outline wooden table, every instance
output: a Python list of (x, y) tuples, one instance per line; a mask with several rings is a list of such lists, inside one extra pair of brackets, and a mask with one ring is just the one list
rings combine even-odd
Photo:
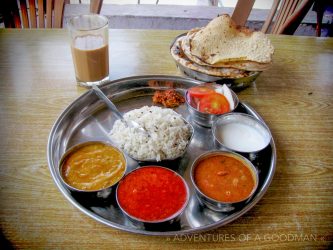
[[(52, 126), (59, 115), (73, 100), (87, 90), (76, 85), (66, 30), (2, 30), (0, 34), (0, 171), (1, 198), (0, 207), (2, 238), (9, 245), (20, 248), (104, 248), (109, 249), (136, 248), (143, 249), (174, 248), (182, 249), (227, 247), (234, 248), (288, 249), (292, 248), (323, 249), (333, 244), (333, 101), (333, 38), (324, 38), (285, 36), (270, 36), (275, 48), (274, 63), (270, 70), (262, 73), (255, 84), (239, 93), (239, 98), (251, 104), (263, 117), (270, 127), (277, 145), (277, 169), (272, 183), (262, 200), (251, 210), (236, 221), (215, 230), (196, 235), (168, 237), (150, 237), (123, 232), (103, 225), (88, 217), (72, 206), (58, 190), (52, 179), (47, 165), (46, 154), (47, 139)], [(110, 74), (112, 79), (134, 75), (153, 74), (180, 75), (169, 53), (169, 44), (180, 31), (110, 30)]]

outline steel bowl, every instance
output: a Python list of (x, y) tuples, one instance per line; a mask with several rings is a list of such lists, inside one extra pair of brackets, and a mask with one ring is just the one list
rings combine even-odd
[[(258, 172), (254, 165), (246, 158), (241, 155), (234, 152), (226, 151), (211, 151), (202, 154), (195, 160), (191, 167), (190, 178), (191, 176), (191, 181), (195, 189), (195, 192), (201, 204), (205, 206), (214, 211), (223, 212), (232, 212), (235, 208), (247, 203), (251, 198), (254, 194), (258, 186), (259, 181), (259, 177)], [(195, 170), (199, 163), (205, 159), (213, 156), (217, 156), (219, 155), (223, 155), (231, 157), (236, 159), (240, 161), (246, 165), (250, 170), (255, 181), (255, 185), (251, 193), (247, 197), (240, 201), (236, 202), (224, 202), (216, 200), (208, 196), (201, 191), (197, 185), (194, 178)]]
[[(265, 148), (270, 144), (272, 137), (271, 133), (268, 127), (261, 121), (250, 115), (242, 113), (229, 113), (221, 116), (217, 118), (214, 122), (212, 127), (212, 131), (215, 142), (215, 144), (218, 148), (233, 151), (242, 154), (253, 154), (257, 153)], [(232, 133), (229, 133), (228, 136), (223, 137), (221, 133), (222, 129), (233, 125), (235, 126), (233, 130), (234, 136), (239, 138), (231, 139)], [(240, 138), (242, 138), (252, 145), (248, 146), (242, 145)], [(245, 131), (246, 127), (252, 130), (250, 131)], [(255, 132), (255, 134), (251, 134), (251, 131)], [(250, 140), (254, 140), (252, 144)], [(254, 136), (257, 135), (256, 139)]]
[[(111, 191), (111, 190), (121, 179), (124, 176), (127, 169), (127, 161), (123, 151), (111, 144), (103, 141), (85, 141), (87, 142), (80, 143), (74, 146), (67, 150), (61, 158), (59, 165), (59, 173), (60, 179), (65, 186), (71, 191), (85, 193), (102, 198), (106, 198), (110, 195)], [(109, 147), (111, 147), (120, 153), (120, 154), (123, 158), (125, 163), (125, 167), (121, 177), (116, 181), (110, 185), (100, 189), (94, 190), (83, 190), (75, 187), (69, 184), (64, 178), (62, 173), (62, 169), (67, 158), (73, 153), (79, 149), (85, 146), (91, 145), (92, 144), (96, 144), (96, 143), (105, 145)]]
[[(160, 166), (154, 165), (148, 165), (146, 166), (140, 167), (133, 170), (127, 174), (125, 176), (119, 183), (117, 187), (116, 194), (116, 199), (119, 207), (123, 214), (128, 217), (130, 221), (131, 221), (138, 226), (153, 230), (155, 228), (167, 227), (172, 224), (177, 223), (177, 222), (179, 218), (186, 208), (189, 201), (190, 196), (190, 192), (188, 186), (186, 182), (182, 176), (176, 172), (168, 168)], [(144, 170), (145, 168), (149, 168), (152, 167), (161, 169), (165, 169), (171, 172), (175, 175), (180, 178), (185, 187), (186, 191), (186, 199), (182, 207), (173, 214), (166, 218), (157, 220), (145, 220), (137, 217), (131, 214), (126, 209), (122, 207), (121, 203), (119, 201), (119, 190), (122, 185), (122, 183), (126, 181), (126, 177), (127, 178), (135, 172)], [(145, 205), (143, 200), (141, 205)], [(133, 182), (132, 185), (136, 185)]]
[(250, 72), (248, 76), (239, 78), (233, 78), (219, 77), (207, 74), (205, 74), (201, 72), (193, 70), (182, 65), (177, 62), (176, 61), (177, 67), (181, 72), (184, 75), (197, 80), (205, 82), (214, 82), (217, 84), (221, 84), (221, 85), (225, 84), (230, 88), (236, 91), (238, 91), (250, 86), (250, 84), (254, 83), (257, 78), (260, 74), (262, 72)]
[[(194, 122), (204, 127), (208, 127), (208, 128), (212, 127), (213, 124), (216, 119), (223, 114), (215, 115), (217, 114), (212, 114), (201, 112), (195, 107), (192, 106), (190, 102), (191, 102), (189, 96), (188, 91), (186, 91), (185, 98), (186, 103), (188, 111), (189, 112), (191, 117)], [(235, 92), (234, 91), (230, 89), (234, 103), (234, 109), (231, 110), (227, 113), (234, 111), (237, 107), (239, 103), (239, 99)], [(216, 87), (216, 84), (210, 84), (212, 83), (208, 84), (208, 85), (212, 87)], [(206, 86), (207, 84), (203, 84), (203, 86)]]

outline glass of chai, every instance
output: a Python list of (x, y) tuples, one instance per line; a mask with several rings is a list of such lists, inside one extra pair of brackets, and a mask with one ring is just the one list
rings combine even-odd
[(95, 84), (98, 85), (109, 79), (109, 63), (108, 42), (109, 38), (108, 33), (108, 19), (103, 16), (95, 14), (88, 14), (86, 15), (81, 15), (73, 17), (69, 20), (68, 24), (71, 40), (71, 48), (77, 83), (82, 86), (86, 87), (90, 87)]

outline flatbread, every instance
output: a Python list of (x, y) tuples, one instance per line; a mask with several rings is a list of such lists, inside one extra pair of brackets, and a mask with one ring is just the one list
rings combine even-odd
[(194, 34), (190, 39), (190, 49), (191, 55), (201, 59), (201, 61), (210, 65), (223, 65), (218, 63), (238, 62), (254, 62), (263, 64), (267, 64), (271, 63), (274, 49), (270, 41), (266, 35), (259, 31), (252, 31), (246, 28), (238, 28), (228, 15), (225, 14), (213, 19), (207, 26), (194, 33)]
[(245, 60), (241, 61), (232, 61), (220, 62), (212, 65), (208, 63), (207, 63), (191, 53), (191, 47), (190, 45), (191, 41), (198, 31), (202, 30), (200, 29), (195, 30), (197, 31), (191, 31), (182, 39), (181, 44), (181, 48), (188, 59), (189, 59), (197, 64), (204, 66), (208, 66), (218, 68), (234, 68), (247, 71), (263, 71), (268, 69), (271, 65), (271, 63), (261, 63), (250, 61)]
[(170, 50), (171, 54), (175, 61), (183, 66), (192, 70), (196, 71), (209, 75), (218, 77), (229, 78), (242, 78), (250, 75), (251, 72), (246, 71), (232, 68), (215, 68), (208, 66), (200, 65), (188, 59), (185, 54), (182, 50), (181, 45), (182, 41), (186, 38), (186, 36), (182, 36), (177, 39), (174, 43)]

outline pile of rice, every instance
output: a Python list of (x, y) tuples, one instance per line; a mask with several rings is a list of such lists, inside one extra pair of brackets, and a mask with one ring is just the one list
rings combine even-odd
[(174, 159), (182, 155), (184, 152), (191, 136), (192, 131), (190, 125), (186, 124), (181, 115), (171, 109), (154, 106), (145, 106), (139, 109), (135, 109), (124, 114), (124, 119), (134, 121), (141, 125), (151, 135), (150, 137), (134, 128), (129, 127), (119, 120), (116, 121), (110, 133), (111, 138), (117, 145), (120, 148), (130, 155), (133, 158), (139, 160), (154, 160), (159, 161), (169, 159)]

